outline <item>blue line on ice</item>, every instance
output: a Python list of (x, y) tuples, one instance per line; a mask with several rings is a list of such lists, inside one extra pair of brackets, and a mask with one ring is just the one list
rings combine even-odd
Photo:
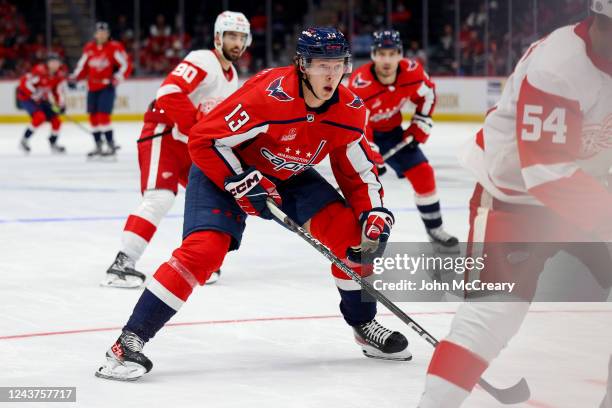
[[(121, 215), (119, 216), (93, 216), (71, 217), (55, 217), (33, 218), (1, 219), (0, 220), (0, 224), (19, 224), (42, 223), (78, 222), (116, 221), (123, 221), (127, 219), (127, 215)], [(396, 213), (405, 212), (416, 212), (417, 208), (407, 207), (402, 208), (390, 208), (391, 211)], [(451, 206), (447, 207), (443, 207), (443, 211), (467, 211), (468, 208), (464, 206), (458, 206), (454, 207)], [(169, 214), (164, 218), (182, 218), (184, 214)]]

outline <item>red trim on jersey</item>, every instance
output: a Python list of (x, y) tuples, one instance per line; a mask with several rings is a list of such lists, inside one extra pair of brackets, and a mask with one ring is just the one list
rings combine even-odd
[(436, 348), (428, 369), (428, 375), (434, 375), (460, 387), (469, 392), (473, 389), (481, 376), (488, 366), (487, 362), (469, 350), (454, 343), (447, 341), (441, 341)]
[(484, 137), (484, 129), (480, 129), (477, 134), (476, 137), (476, 144), (483, 150), (485, 150)]
[(585, 42), (587, 55), (598, 69), (608, 74), (608, 75), (612, 75), (612, 61), (606, 59), (596, 54), (593, 50), (592, 45), (592, 41), (589, 34), (589, 31), (594, 21), (594, 17), (592, 16), (576, 25), (574, 30), (577, 35)]
[(154, 224), (147, 220), (143, 218), (136, 215), (130, 215), (127, 220), (123, 231), (128, 231), (133, 233), (139, 236), (149, 242), (155, 233), (157, 228)]

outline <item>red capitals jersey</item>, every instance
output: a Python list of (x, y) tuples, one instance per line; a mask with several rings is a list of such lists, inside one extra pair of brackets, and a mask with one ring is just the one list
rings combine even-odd
[(98, 45), (94, 40), (85, 45), (82, 57), (79, 60), (76, 68), (72, 75), (75, 79), (79, 80), (87, 78), (89, 91), (96, 91), (104, 88), (116, 81), (120, 81), (126, 78), (131, 74), (132, 66), (128, 56), (122, 44), (116, 41), (108, 41), (104, 44)]
[(224, 180), (230, 176), (242, 173), (246, 168), (253, 166), (266, 175), (283, 181), (314, 166), (329, 155), (333, 174), (357, 217), (363, 212), (382, 205), (383, 190), (374, 167), (369, 158), (370, 150), (364, 135), (366, 120), (366, 110), (362, 100), (341, 84), (331, 99), (317, 109), (308, 109), (301, 94), (301, 84), (294, 66), (264, 70), (253, 77), (202, 120), (192, 127), (189, 136), (189, 152), (195, 164), (220, 188), (224, 189)]
[(46, 64), (37, 64), (32, 70), (24, 75), (20, 78), (17, 93), (18, 99), (23, 101), (30, 99), (37, 101), (47, 100), (60, 106), (64, 106), (65, 80), (66, 66), (61, 66), (52, 76), (50, 73)]
[(392, 85), (385, 85), (380, 82), (375, 75), (373, 62), (363, 65), (352, 74), (349, 80), (349, 88), (364, 101), (370, 113), (368, 126), (374, 131), (387, 132), (401, 125), (402, 121), (401, 111), (406, 103), (410, 102), (416, 105), (416, 113), (430, 117), (433, 113), (436, 101), (435, 86), (419, 63), (408, 59), (402, 59), (399, 64), (396, 80)]

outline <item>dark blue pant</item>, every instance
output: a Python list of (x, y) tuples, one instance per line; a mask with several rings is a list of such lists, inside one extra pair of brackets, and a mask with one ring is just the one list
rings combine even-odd
[(113, 110), (114, 103), (116, 95), (115, 87), (109, 84), (109, 86), (100, 90), (96, 91), (89, 91), (87, 94), (87, 113), (102, 113), (111, 114)]
[[(428, 162), (428, 161), (421, 149), (417, 146), (413, 148), (406, 146), (391, 157), (385, 161), (396, 173), (398, 177), (403, 178), (406, 171), (424, 162)], [(400, 126), (390, 131), (386, 132), (374, 132), (374, 143), (379, 147), (381, 156), (385, 154), (403, 140), (403, 130)]]

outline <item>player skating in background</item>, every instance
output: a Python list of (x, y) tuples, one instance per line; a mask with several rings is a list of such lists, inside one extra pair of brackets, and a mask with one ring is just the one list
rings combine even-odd
[[(239, 249), (247, 215), (273, 218), (266, 204), (271, 199), (338, 256), (359, 261), (361, 252), (378, 253), (384, 249), (393, 223), (393, 216), (382, 204), (383, 191), (365, 139), (366, 111), (361, 100), (340, 83), (344, 74), (350, 72), (350, 47), (344, 36), (334, 28), (316, 28), (303, 31), (299, 36), (294, 66), (264, 70), (250, 80), (190, 130), (188, 146), (194, 165), (190, 172), (186, 195), (183, 242), (168, 261), (159, 267), (138, 301), (120, 337), (106, 353), (107, 360), (95, 375), (109, 379), (134, 380), (152, 369), (152, 362), (142, 353), (143, 345), (162, 328), (187, 300), (196, 286), (204, 284), (211, 274), (220, 267), (228, 251)], [(376, 321), (376, 302), (362, 302), (360, 286), (336, 268), (331, 267), (341, 298), (340, 309), (347, 323), (353, 327), (355, 339), (368, 357), (409, 361), (408, 342), (402, 334), (387, 329)], [(329, 155), (332, 169), (346, 200), (312, 167)], [(351, 263), (358, 273), (362, 273), (360, 263)]]
[(50, 148), (53, 153), (65, 153), (65, 148), (57, 143), (62, 123), (59, 115), (65, 111), (66, 67), (57, 54), (49, 54), (46, 63), (37, 64), (27, 73), (20, 78), (17, 90), (17, 99), (19, 107), (27, 111), (31, 118), (31, 123), (26, 129), (20, 143), (20, 147), (27, 153), (31, 151), (29, 140), (38, 127), (46, 121), (51, 123), (51, 132), (49, 138)]
[[(399, 32), (391, 30), (384, 30), (373, 33), (373, 43), (371, 55), (373, 62), (364, 65), (355, 71), (349, 80), (349, 88), (362, 98), (369, 111), (368, 134), (369, 141), (374, 143), (373, 150), (380, 152), (376, 156), (379, 169), (385, 169), (382, 156), (403, 141), (412, 138), (411, 142), (385, 161), (396, 173), (398, 177), (408, 179), (415, 191), (415, 202), (426, 229), (428, 237), (437, 251), (447, 253), (458, 252), (458, 240), (444, 230), (439, 198), (437, 194), (435, 177), (433, 169), (419, 146), (428, 140), (433, 125), (432, 116), (436, 102), (435, 85), (418, 62), (403, 58), (402, 52), (403, 48)], [(409, 102), (416, 106), (410, 126), (404, 131), (402, 127), (402, 110)]]
[[(519, 63), (506, 85), (500, 101), (487, 117), (483, 128), (462, 154), (462, 162), (476, 176), (478, 183), (470, 203), (470, 228), (469, 243), (473, 246), (472, 256), (479, 256), (481, 249), (489, 255), (479, 276), (485, 282), (516, 282), (521, 288), (516, 302), (464, 303), (454, 317), (449, 335), (437, 347), (430, 363), (420, 408), (456, 408), (463, 403), (482, 374), (520, 328), (536, 289), (537, 280), (547, 260), (561, 250), (570, 252), (593, 271), (605, 269), (597, 278), (602, 287), (610, 287), (610, 255), (605, 245), (597, 242), (609, 242), (612, 237), (612, 195), (605, 186), (612, 163), (612, 47), (612, 2), (597, 0), (591, 5), (595, 15), (576, 25), (561, 28), (531, 46)], [(579, 252), (575, 242), (591, 242), (588, 253)], [(592, 254), (601, 255), (599, 265), (592, 262)], [(521, 247), (502, 243), (530, 243)]]
[[(201, 50), (190, 52), (186, 57), (166, 78), (157, 92), (156, 97), (145, 114), (144, 123), (138, 143), (139, 162), (141, 177), (142, 202), (136, 211), (129, 216), (124, 227), (120, 251), (107, 271), (107, 276), (101, 285), (126, 288), (139, 287), (146, 277), (135, 269), (135, 263), (139, 260), (155, 232), (161, 220), (172, 207), (179, 184), (186, 185), (191, 163), (187, 145), (189, 131), (199, 118), (207, 114), (218, 104), (238, 89), (237, 73), (232, 63), (238, 60), (251, 42), (250, 24), (242, 13), (226, 11), (217, 16), (214, 27), (214, 50)], [(213, 283), (220, 277), (220, 271), (215, 271), (206, 283)]]
[[(118, 146), (115, 145), (111, 123), (111, 116), (116, 95), (116, 87), (131, 74), (132, 66), (127, 54), (122, 44), (117, 41), (110, 40), (110, 33), (108, 24), (104, 22), (98, 22), (95, 26), (94, 39), (85, 45), (83, 53), (70, 77), (71, 84), (78, 80), (87, 79), (87, 111), (95, 143), (95, 148), (92, 152), (88, 153), (88, 157), (107, 155), (115, 155)], [(107, 149), (102, 151), (103, 143), (102, 134), (106, 141)]]

